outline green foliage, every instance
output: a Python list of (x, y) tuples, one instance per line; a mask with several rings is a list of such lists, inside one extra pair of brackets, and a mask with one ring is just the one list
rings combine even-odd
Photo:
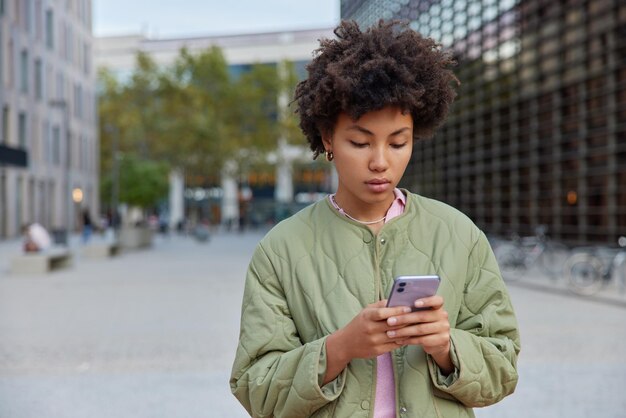
[[(113, 168), (113, 155), (116, 151), (128, 157), (157, 161), (184, 171), (187, 177), (217, 179), (228, 161), (236, 172), (232, 175), (238, 175), (255, 166), (263, 165), (267, 153), (275, 149), (281, 136), (291, 142), (302, 139), (298, 135), (297, 122), (292, 111), (278, 104), (281, 94), (285, 105), (292, 96), (296, 81), (295, 72), (290, 62), (277, 65), (256, 64), (247, 72), (236, 78), (230, 76), (227, 63), (220, 48), (213, 47), (194, 55), (183, 48), (174, 63), (167, 67), (160, 67), (145, 53), (138, 54), (134, 71), (126, 82), (122, 83), (106, 70), (99, 71), (101, 93), (99, 105), (102, 179), (104, 183)], [(103, 182), (103, 202), (110, 201), (110, 190)], [(120, 202), (125, 202), (124, 187), (120, 186)], [(137, 182), (148, 181), (143, 177), (136, 177)], [(119, 167), (122, 177), (125, 167)]]
[[(143, 208), (148, 208), (156, 206), (162, 199), (167, 197), (169, 184), (168, 183), (169, 168), (167, 164), (143, 159), (131, 154), (120, 157), (120, 193), (119, 197), (121, 201), (133, 206), (137, 206)], [(108, 197), (112, 188), (112, 178), (111, 173), (107, 173), (102, 180), (102, 188)]]
[(297, 83), (300, 81), (297, 76), (294, 63), (289, 61), (283, 61), (282, 66), (283, 70), (281, 80), (282, 84), (281, 89), (287, 102), (280, 109), (281, 113), (280, 126), (282, 136), (288, 143), (306, 145), (306, 140), (299, 126), (299, 119), (295, 113), (295, 104), (290, 103), (293, 97)]

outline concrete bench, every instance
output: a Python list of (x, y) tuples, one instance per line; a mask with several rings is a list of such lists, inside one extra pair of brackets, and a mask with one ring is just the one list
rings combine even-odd
[(60, 269), (70, 267), (72, 263), (72, 254), (68, 249), (60, 248), (56, 249), (56, 248), (44, 252), (28, 253), (17, 256), (11, 260), (11, 272), (14, 274), (43, 274), (55, 269)]
[(119, 244), (115, 243), (93, 243), (88, 245), (83, 249), (83, 253), (86, 257), (95, 258), (105, 258), (112, 257), (119, 254), (120, 248)]

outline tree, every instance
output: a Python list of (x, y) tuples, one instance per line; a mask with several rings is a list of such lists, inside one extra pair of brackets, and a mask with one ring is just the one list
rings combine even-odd
[(301, 145), (306, 143), (305, 138), (299, 126), (299, 119), (295, 113), (295, 104), (291, 102), (295, 92), (296, 86), (299, 81), (295, 68), (294, 62), (284, 60), (281, 64), (280, 80), (281, 84), (281, 93), (286, 101), (280, 105), (281, 118), (280, 119), (280, 125), (281, 135), (288, 143)]
[[(120, 193), (119, 200), (132, 206), (136, 206), (144, 209), (154, 207), (163, 199), (167, 197), (169, 168), (167, 164), (150, 160), (146, 160), (132, 154), (124, 155), (120, 159)], [(103, 192), (110, 196), (113, 180), (110, 173), (106, 173), (102, 180), (102, 186)]]
[(189, 174), (218, 174), (226, 157), (223, 144), (229, 136), (228, 116), (233, 88), (229, 77), (227, 64), (220, 49), (215, 47), (196, 55), (190, 54), (186, 49), (182, 49), (175, 63), (162, 74), (156, 95), (161, 105), (161, 139), (153, 144), (156, 155)]
[[(119, 140), (117, 150), (127, 158), (135, 158), (139, 161), (153, 160), (183, 171), (187, 178), (209, 178), (218, 179), (227, 163), (234, 168), (231, 174), (236, 177), (259, 165), (267, 165), (267, 153), (275, 149), (280, 137), (293, 138), (297, 127), (293, 113), (282, 113), (278, 101), (287, 88), (295, 88), (293, 65), (283, 63), (280, 71), (278, 65), (260, 64), (253, 65), (237, 78), (230, 75), (228, 65), (220, 49), (212, 47), (195, 55), (183, 48), (172, 66), (160, 67), (145, 53), (138, 53), (135, 69), (127, 81), (122, 83), (106, 70), (100, 71), (99, 78), (102, 91), (99, 108), (102, 155), (102, 178), (106, 179), (112, 170), (116, 135)], [(109, 196), (103, 186), (103, 202), (109, 201)], [(124, 200), (120, 189), (120, 201)], [(145, 181), (142, 177), (135, 181)]]

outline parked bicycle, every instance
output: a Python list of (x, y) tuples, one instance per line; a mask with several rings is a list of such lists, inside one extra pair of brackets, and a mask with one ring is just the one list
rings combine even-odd
[(626, 236), (621, 236), (618, 241), (618, 248), (594, 248), (582, 251), (578, 251), (567, 260), (564, 267), (564, 273), (570, 290), (577, 294), (585, 296), (593, 295), (613, 280), (615, 280), (619, 288), (620, 293), (626, 292)]
[(546, 274), (554, 279), (558, 278), (562, 272), (562, 268), (569, 255), (568, 247), (563, 244), (550, 240), (546, 233), (548, 227), (541, 225), (535, 229), (535, 236), (523, 237), (515, 236), (512, 241), (505, 242), (498, 245), (494, 250), (503, 278), (508, 281), (515, 280), (532, 267), (536, 265)]

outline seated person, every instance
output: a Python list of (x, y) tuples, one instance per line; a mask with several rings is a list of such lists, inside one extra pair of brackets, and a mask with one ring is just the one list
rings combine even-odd
[(51, 247), (52, 243), (51, 237), (45, 228), (38, 223), (34, 222), (34, 223), (27, 224), (22, 227), (22, 233), (24, 237), (24, 252), (37, 252), (46, 250)]

